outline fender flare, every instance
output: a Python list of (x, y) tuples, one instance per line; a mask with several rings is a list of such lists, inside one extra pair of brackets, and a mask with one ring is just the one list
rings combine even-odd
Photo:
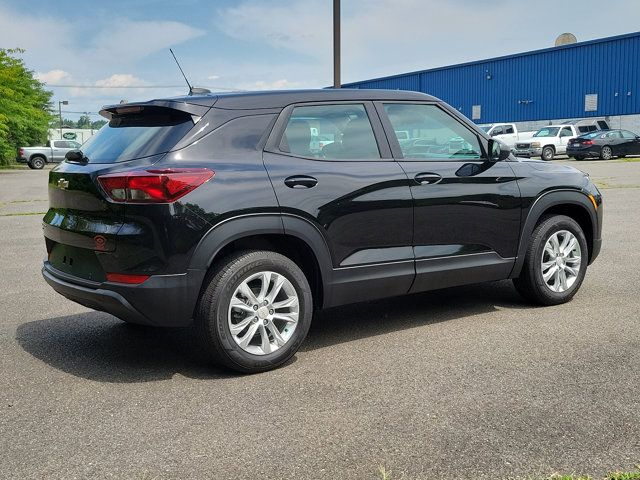
[(224, 247), (233, 241), (252, 236), (270, 234), (293, 236), (305, 243), (315, 255), (321, 278), (324, 293), (323, 297), (328, 298), (332, 275), (332, 258), (329, 247), (319, 228), (306, 219), (296, 215), (284, 214), (258, 213), (237, 216), (224, 220), (211, 228), (203, 237), (196, 247), (190, 262), (189, 269), (204, 271), (208, 270), (216, 256)]
[(584, 192), (576, 190), (551, 190), (540, 195), (536, 198), (528, 211), (521, 230), (516, 260), (510, 276), (512, 278), (518, 277), (523, 265), (529, 240), (538, 221), (545, 211), (554, 206), (567, 204), (580, 206), (587, 212), (591, 221), (592, 232), (592, 237), (595, 241), (597, 237), (597, 232), (598, 218), (591, 202), (588, 197)]

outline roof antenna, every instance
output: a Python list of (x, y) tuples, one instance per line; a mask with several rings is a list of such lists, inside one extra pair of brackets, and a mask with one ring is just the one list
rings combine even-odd
[(207, 94), (212, 92), (206, 88), (192, 87), (187, 78), (176, 57), (172, 49), (171, 48), (169, 49), (173, 57), (189, 88), (189, 94), (187, 95), (200, 94)]

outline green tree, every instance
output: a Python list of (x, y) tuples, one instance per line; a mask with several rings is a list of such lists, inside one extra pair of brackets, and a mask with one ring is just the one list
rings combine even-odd
[(105, 120), (98, 120), (93, 122), (92, 121), (91, 127), (92, 129), (97, 130), (99, 129), (107, 123), (107, 121)]
[(52, 92), (45, 90), (43, 84), (34, 78), (33, 72), (27, 69), (22, 59), (17, 57), (25, 51), (20, 49), (0, 49), (0, 165), (5, 165), (14, 161), (19, 146), (29, 146), (45, 142), (47, 138), (48, 127), (52, 119), (51, 110), (51, 102)]
[(91, 128), (91, 120), (89, 116), (85, 114), (80, 117), (76, 123), (76, 127), (79, 128), (83, 129), (87, 129)]

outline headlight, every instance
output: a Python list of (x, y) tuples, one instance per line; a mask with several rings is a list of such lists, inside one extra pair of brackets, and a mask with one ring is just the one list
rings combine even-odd
[(539, 148), (541, 146), (540, 142), (533, 142), (529, 145), (533, 148)]

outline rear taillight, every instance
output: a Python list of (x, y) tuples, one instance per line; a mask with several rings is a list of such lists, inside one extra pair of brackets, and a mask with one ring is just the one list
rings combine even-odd
[(110, 198), (115, 202), (128, 203), (172, 203), (214, 177), (215, 173), (207, 168), (168, 168), (166, 169), (157, 169), (108, 174), (97, 177), (99, 183)]
[(595, 143), (591, 140), (583, 140), (582, 143), (584, 145), (592, 145)]
[(19, 154), (21, 157), (24, 156), (24, 150), (23, 148), (19, 148)]

